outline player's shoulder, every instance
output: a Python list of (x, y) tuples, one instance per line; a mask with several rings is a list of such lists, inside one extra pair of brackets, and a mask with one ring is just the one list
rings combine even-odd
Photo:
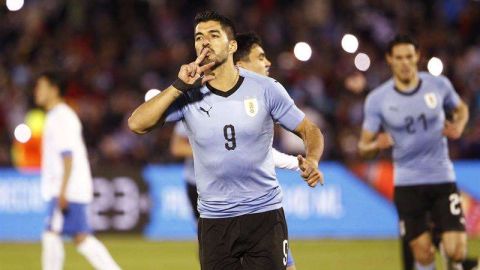
[(72, 116), (76, 117), (77, 114), (76, 113), (73, 109), (73, 108), (68, 105), (69, 104), (63, 103), (61, 104), (59, 104), (59, 111), (63, 114), (68, 115), (66, 116), (72, 117)]
[(59, 121), (64, 120), (68, 122), (71, 121), (77, 121), (78, 117), (76, 113), (70, 106), (65, 103), (60, 103), (62, 104), (58, 104), (55, 108), (54, 107), (50, 113), (51, 117)]
[(256, 84), (261, 87), (264, 88), (268, 88), (276, 83), (279, 84), (276, 80), (270, 77), (259, 74), (242, 68), (239, 68), (240, 75), (242, 76), (247, 83), (251, 83)]
[(378, 86), (371, 91), (367, 96), (367, 100), (374, 101), (378, 101), (383, 98), (394, 89), (394, 83), (393, 79), (389, 79)]
[(435, 86), (443, 88), (451, 84), (449, 79), (444, 75), (440, 75), (436, 76), (429, 73), (429, 72), (428, 72), (423, 71), (419, 72), (419, 78), (424, 82), (435, 85)]

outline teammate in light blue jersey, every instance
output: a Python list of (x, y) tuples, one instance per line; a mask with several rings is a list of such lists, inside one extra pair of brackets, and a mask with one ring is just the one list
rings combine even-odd
[[(419, 55), (416, 43), (407, 36), (398, 36), (389, 45), (386, 57), (394, 77), (371, 92), (366, 99), (364, 121), (359, 147), (360, 154), (367, 157), (373, 156), (380, 150), (393, 147), (395, 202), (400, 218), (400, 229), (402, 236), (412, 249), (417, 269), (434, 269), (434, 255), (430, 230), (430, 223), (441, 232), (442, 244), (446, 255), (452, 260), (454, 269), (461, 269), (466, 253), (466, 236), (459, 194), (456, 186), (453, 166), (448, 154), (447, 138), (458, 139), (461, 135), (468, 120), (468, 108), (461, 100), (448, 79), (443, 76), (434, 76), (424, 72), (418, 72), (417, 66)], [(451, 120), (446, 120), (446, 113), (452, 114)]]
[(282, 193), (275, 175), (272, 150), (273, 125), (276, 121), (302, 138), (306, 147), (306, 158), (298, 157), (302, 176), (311, 187), (323, 182), (323, 177), (318, 168), (318, 163), (323, 150), (323, 137), (319, 129), (308, 120), (296, 106), (281, 84), (274, 80), (234, 66), (233, 55), (237, 48), (234, 25), (230, 20), (213, 12), (205, 12), (197, 15), (195, 22), (195, 46), (198, 58), (193, 62), (180, 68), (177, 81), (157, 96), (137, 108), (129, 119), (129, 127), (133, 132), (144, 134), (159, 122), (181, 120), (185, 123), (195, 162), (195, 175), (199, 197), (198, 209), (200, 213), (199, 229), (200, 260), (202, 269), (287, 269), (288, 238), (285, 218), (281, 205)]
[(455, 181), (453, 166), (448, 154), (447, 138), (443, 134), (445, 119), (444, 110), (450, 111), (460, 106), (461, 100), (446, 77), (442, 76), (437, 77), (425, 72), (418, 72), (418, 84), (412, 89), (405, 91), (400, 90), (395, 84), (394, 79), (389, 80), (377, 88), (368, 96), (365, 106), (365, 117), (363, 129), (372, 133), (378, 133), (381, 127), (391, 136), (394, 142), (393, 153), (393, 159), (395, 167), (394, 176), (395, 186), (401, 186), (442, 183)]

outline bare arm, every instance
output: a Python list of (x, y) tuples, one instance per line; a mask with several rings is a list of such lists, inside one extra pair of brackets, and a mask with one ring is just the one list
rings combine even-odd
[(374, 158), (378, 153), (381, 150), (390, 148), (394, 143), (392, 138), (389, 134), (384, 132), (380, 133), (374, 133), (366, 130), (362, 130), (360, 140), (358, 144), (358, 148), (360, 156), (364, 158), (369, 159)]
[(297, 126), (294, 132), (296, 134), (303, 140), (305, 146), (306, 158), (299, 155), (298, 158), (299, 167), (301, 171), (301, 175), (310, 187), (315, 187), (319, 181), (323, 185), (324, 181), (323, 174), (319, 171), (318, 166), (319, 161), (323, 153), (324, 147), (324, 139), (322, 134), (319, 128), (314, 125), (311, 121), (306, 118)]
[(192, 149), (189, 142), (187, 138), (179, 135), (174, 132), (172, 136), (172, 138), (170, 142), (170, 152), (171, 152), (173, 156), (180, 158), (191, 158), (193, 154)]
[(446, 136), (451, 139), (456, 139), (460, 138), (464, 130), (469, 118), (469, 112), (468, 107), (462, 100), (459, 105), (453, 110), (453, 120), (451, 121), (445, 121), (445, 127), (443, 133)]
[(359, 153), (362, 158), (370, 159), (375, 157), (378, 153), (379, 149), (376, 140), (375, 142), (375, 138), (377, 134), (366, 130), (362, 130), (359, 143), (358, 144), (358, 149)]
[(323, 135), (318, 127), (305, 117), (304, 119), (297, 127), (294, 132), (297, 135), (303, 140), (305, 147), (306, 159), (318, 164), (323, 153), (324, 147), (324, 139)]
[(182, 92), (172, 86), (170, 86), (158, 95), (146, 102), (140, 105), (131, 115), (128, 120), (128, 125), (130, 129), (134, 132), (138, 134), (145, 134), (155, 126), (159, 122), (163, 123), (166, 115), (166, 112), (169, 107), (176, 99), (182, 95)]
[(215, 78), (213, 75), (209, 75), (203, 76), (205, 71), (209, 70), (215, 63), (211, 62), (200, 67), (200, 65), (209, 50), (202, 50), (202, 51), (195, 61), (187, 65), (182, 65), (179, 72), (177, 81), (172, 85), (150, 100), (144, 103), (137, 108), (128, 119), (128, 127), (134, 132), (138, 134), (145, 134), (155, 126), (159, 122), (163, 122), (165, 119), (167, 110), (173, 102), (187, 90), (198, 87)]

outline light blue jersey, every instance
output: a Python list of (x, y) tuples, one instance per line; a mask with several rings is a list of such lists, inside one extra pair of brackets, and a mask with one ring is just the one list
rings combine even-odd
[(295, 129), (304, 118), (304, 114), (296, 106), (282, 85), (275, 80), (240, 68), (240, 76), (237, 84), (229, 92), (221, 92), (208, 85), (201, 88), (190, 91), (171, 106), (165, 121), (177, 121), (183, 119), (193, 151), (195, 163), (195, 175), (199, 197), (198, 209), (202, 218), (223, 218), (264, 212), (281, 208), (282, 192), (276, 177), (272, 152), (273, 130), (274, 122), (278, 122), (291, 131)]
[[(192, 185), (196, 185), (195, 179), (194, 168), (194, 162), (193, 158), (189, 157), (191, 158), (185, 158), (184, 163), (184, 177), (187, 183), (191, 184)], [(177, 122), (174, 128), (174, 133), (175, 133), (179, 136), (185, 138), (189, 137), (188, 136), (185, 126), (183, 122)]]
[(449, 157), (446, 137), (442, 135), (445, 119), (445, 112), (457, 107), (460, 103), (460, 99), (449, 80), (445, 76), (436, 77), (425, 72), (419, 72), (420, 82), (418, 87), (407, 93), (401, 92), (395, 88), (393, 78), (386, 82), (377, 88), (368, 95), (365, 106), (363, 129), (374, 133), (379, 132), (381, 127), (392, 136), (394, 140), (393, 153), (395, 186), (400, 186), (454, 182), (455, 176), (452, 163)]

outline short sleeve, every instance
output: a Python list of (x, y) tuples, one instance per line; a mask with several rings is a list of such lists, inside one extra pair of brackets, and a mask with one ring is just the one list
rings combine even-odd
[(268, 85), (266, 91), (266, 101), (269, 108), (270, 113), (273, 119), (278, 122), (287, 129), (291, 131), (295, 130), (296, 128), (304, 118), (305, 114), (294, 104), (294, 102), (285, 89), (279, 82), (275, 81), (271, 81)]
[(176, 123), (174, 129), (174, 133), (178, 135), (179, 136), (184, 137), (188, 137), (187, 131), (185, 125), (186, 124), (182, 121), (180, 121)]
[(445, 93), (445, 97), (443, 103), (444, 108), (448, 110), (451, 110), (458, 107), (461, 101), (460, 97), (459, 96), (455, 90), (452, 84), (448, 78), (442, 75), (441, 80), (442, 78), (442, 83), (441, 87), (442, 87)]
[(173, 102), (167, 110), (165, 120), (165, 122), (175, 122), (180, 120), (183, 119), (184, 115), (184, 109), (186, 105), (186, 100), (185, 96), (181, 96)]
[(382, 121), (381, 113), (381, 103), (379, 102), (375, 102), (374, 97), (375, 96), (369, 95), (366, 100), (365, 102), (364, 109), (364, 118), (362, 127), (364, 131), (365, 130), (375, 133), (377, 133), (380, 129)]
[(63, 113), (62, 115), (58, 115), (56, 123), (55, 138), (55, 143), (57, 147), (58, 153), (62, 155), (62, 156), (67, 155), (71, 155), (75, 147), (76, 140), (81, 139), (81, 125), (78, 119), (74, 116), (67, 113)]

